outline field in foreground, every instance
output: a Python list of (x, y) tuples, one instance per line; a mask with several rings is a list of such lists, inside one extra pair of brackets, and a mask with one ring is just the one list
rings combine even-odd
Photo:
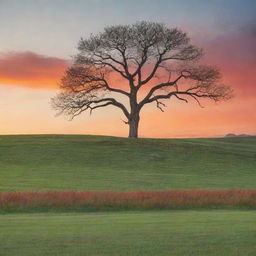
[[(243, 209), (253, 209), (256, 204), (256, 137), (240, 138), (196, 139), (140, 139), (136, 140), (98, 136), (77, 136), (43, 135), (31, 136), (0, 136), (0, 201), (2, 213), (0, 217), (0, 256), (87, 256), (145, 256), (241, 256), (254, 256), (256, 251), (256, 211)], [(180, 205), (186, 205), (186, 210), (151, 210), (162, 208), (180, 209)], [(163, 191), (162, 190), (179, 190), (200, 189), (205, 191)], [(79, 191), (91, 190), (96, 192), (63, 192), (68, 190)], [(217, 206), (225, 206), (226, 210), (212, 210)], [(122, 193), (119, 191), (144, 191), (153, 192), (134, 192)], [(110, 211), (116, 209), (129, 209), (129, 211)], [(131, 211), (131, 209), (147, 209), (147, 211)], [(13, 213), (24, 211), (38, 212), (36, 213)], [(204, 208), (204, 210), (191, 210), (191, 208)], [(97, 192), (109, 190), (113, 192)], [(48, 209), (53, 212), (43, 212)], [(103, 208), (96, 208), (101, 204)]]
[(13, 191), (71, 190), (101, 190), (124, 191), (153, 190), (196, 189), (256, 189), (256, 137), (234, 138), (188, 139), (141, 139), (135, 140), (131, 139), (97, 136), (41, 135), (27, 135), (25, 136), (0, 136), (0, 191), (4, 192)]
[(229, 211), (225, 210), (199, 211), (160, 211), (109, 213), (53, 214), (20, 214), (0, 215), (0, 256), (44, 256), (57, 255), (66, 256), (70, 255), (81, 256), (101, 256), (123, 256), (127, 255), (138, 256), (169, 256), (173, 255), (178, 256), (254, 256), (256, 249), (256, 211)]

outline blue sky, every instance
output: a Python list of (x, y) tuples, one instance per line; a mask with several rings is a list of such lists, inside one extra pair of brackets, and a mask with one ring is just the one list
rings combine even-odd
[(255, 22), (256, 5), (256, 1), (250, 0), (243, 1), (233, 0), (214, 0), (210, 1), (196, 0), (181, 0), (177, 1), (169, 0), (160, 0), (156, 1), (144, 0), (131, 1), (118, 0), (75, 0), (71, 1), (65, 0), (57, 0), (53, 1), (47, 0), (0, 0), (0, 35), (1, 33), (0, 48), (1, 51), (34, 51), (43, 54), (52, 55), (62, 57), (68, 57), (73, 54), (77, 42), (81, 36), (85, 36), (100, 31), (104, 26), (108, 25), (130, 23), (140, 20), (150, 20), (163, 22), (173, 26), (181, 27), (191, 33), (198, 31), (211, 31), (212, 38), (219, 33), (224, 33), (230, 30), (240, 27), (244, 24), (249, 24)]

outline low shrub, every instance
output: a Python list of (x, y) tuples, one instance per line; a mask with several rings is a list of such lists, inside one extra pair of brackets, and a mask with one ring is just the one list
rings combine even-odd
[(136, 191), (132, 192), (94, 191), (82, 191), (78, 192), (72, 191), (58, 191), (36, 192), (6, 192), (0, 193), (0, 212), (25, 211), (37, 211), (60, 210), (117, 210), (162, 209), (181, 209), (212, 208), (243, 208), (256, 209), (256, 190), (224, 190), (220, 191), (202, 190), (175, 190), (173, 191)]

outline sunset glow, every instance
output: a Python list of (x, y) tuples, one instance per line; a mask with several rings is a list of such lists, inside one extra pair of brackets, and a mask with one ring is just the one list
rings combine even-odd
[[(66, 69), (72, 62), (72, 55), (76, 55), (76, 48), (80, 37), (101, 31), (106, 25), (127, 24), (142, 20), (162, 22), (171, 27), (178, 27), (187, 32), (193, 43), (203, 48), (205, 53), (203, 62), (219, 67), (222, 71), (224, 83), (233, 87), (235, 97), (229, 101), (218, 103), (203, 101), (203, 109), (195, 102), (191, 101), (187, 104), (174, 99), (165, 102), (167, 106), (163, 114), (154, 104), (146, 107), (142, 113), (139, 135), (143, 137), (202, 137), (223, 136), (228, 133), (245, 134), (256, 134), (256, 33), (256, 1), (250, 1), (191, 1), (196, 5), (192, 6), (188, 1), (172, 1), (162, 0), (154, 2), (140, 1), (136, 5), (136, 10), (130, 8), (125, 1), (78, 1), (76, 5), (72, 5), (70, 1), (63, 1), (60, 6), (56, 3), (61, 1), (40, 1), (45, 4), (29, 1), (0, 1), (1, 36), (0, 47), (0, 93), (1, 97), (0, 124), (0, 134), (96, 134), (118, 136), (127, 136), (128, 127), (123, 123), (124, 118), (120, 110), (109, 107), (96, 111), (91, 115), (86, 113), (71, 121), (66, 117), (61, 116), (57, 117), (49, 103), (51, 98), (58, 92), (59, 82)], [(115, 85), (123, 82), (120, 78), (113, 76), (112, 80)], [(135, 4), (135, 1), (130, 1), (129, 5)]]

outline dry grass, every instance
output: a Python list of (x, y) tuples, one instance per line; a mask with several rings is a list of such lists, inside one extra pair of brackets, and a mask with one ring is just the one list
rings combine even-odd
[(178, 209), (213, 208), (256, 208), (256, 190), (224, 190), (220, 191), (200, 190), (177, 190), (173, 191), (149, 191), (127, 192), (115, 192), (107, 191), (103, 192), (89, 191), (76, 192), (72, 191), (59, 191), (37, 192), (8, 192), (0, 193), (0, 212), (19, 211), (27, 211), (34, 210), (38, 211), (45, 210), (56, 210), (60, 209), (73, 210), (98, 210), (113, 209), (117, 210), (128, 209)]

